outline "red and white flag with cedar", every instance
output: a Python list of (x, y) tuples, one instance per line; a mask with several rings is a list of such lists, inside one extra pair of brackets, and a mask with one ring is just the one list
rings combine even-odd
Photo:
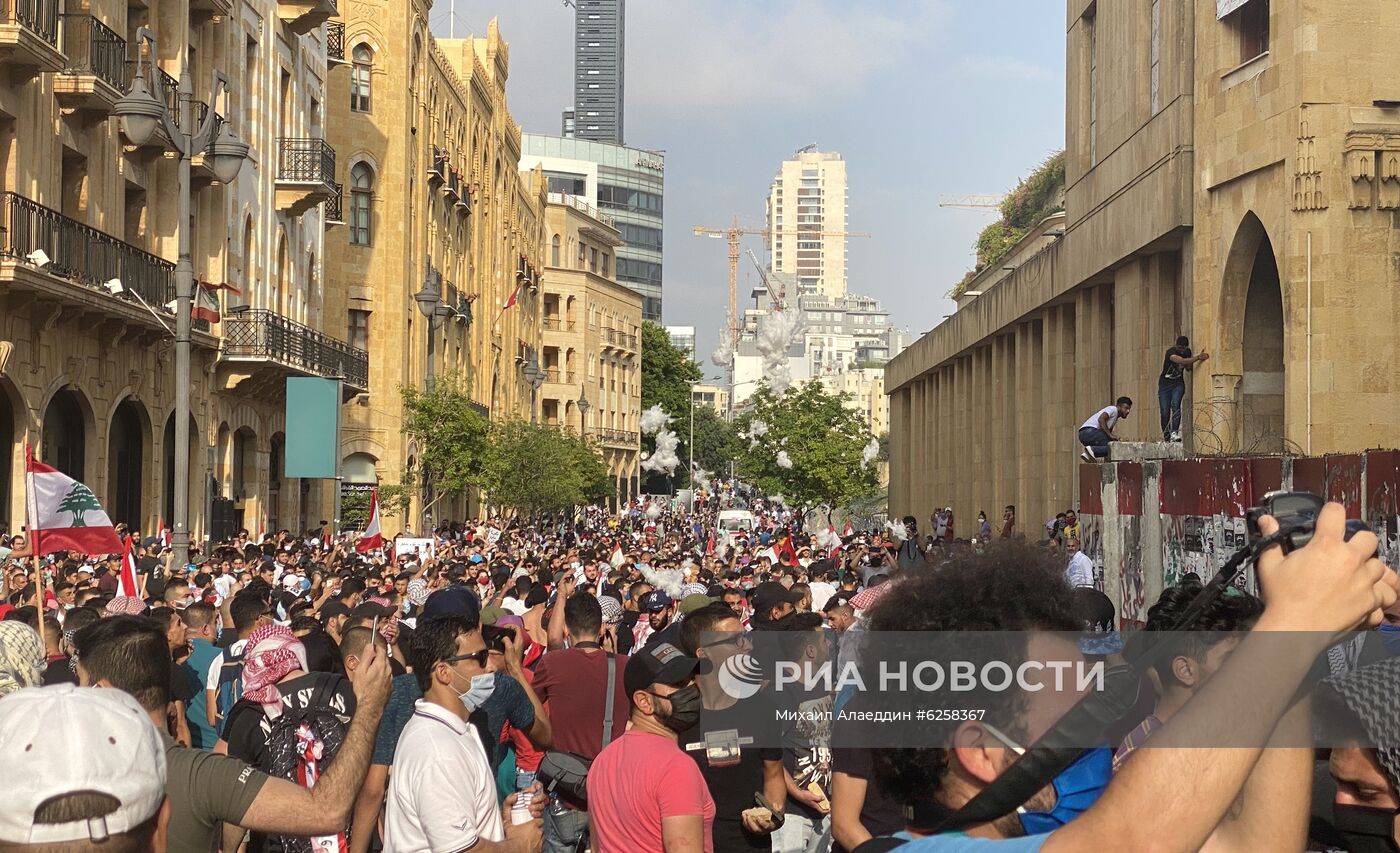
[(123, 551), (120, 571), (118, 577), (117, 596), (141, 597), (136, 572), (136, 561), (132, 537), (128, 535), (123, 542)]
[(502, 308), (503, 312), (517, 304), (520, 291), (524, 284), (523, 279), (516, 284), (516, 285), (508, 299)]
[(238, 289), (226, 283), (215, 283), (200, 281), (196, 291), (191, 315), (193, 319), (206, 321), (210, 323), (219, 323), (221, 319), (218, 292), (223, 289), (235, 294), (241, 293)]
[(88, 486), (35, 459), (32, 446), (27, 446), (26, 480), (28, 523), (31, 545), (36, 556), (69, 550), (91, 555), (120, 553), (123, 546), (109, 517)]
[(381, 529), (379, 506), (377, 496), (377, 487), (371, 491), (371, 498), (369, 520), (365, 530), (356, 543), (356, 550), (360, 553), (366, 553), (382, 547), (384, 542)]
[(162, 516), (158, 522), (158, 528), (156, 534), (156, 538), (159, 544), (164, 547), (169, 547), (171, 543), (171, 533)]

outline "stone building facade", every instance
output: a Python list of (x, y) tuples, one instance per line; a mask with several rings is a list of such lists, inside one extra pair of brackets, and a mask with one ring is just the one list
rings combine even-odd
[(1067, 4), (1066, 200), (1064, 218), (1028, 235), (1013, 257), (970, 282), (958, 312), (890, 363), (886, 377), (891, 399), (891, 513), (926, 515), (949, 503), (962, 518), (1014, 502), (1029, 526), (1076, 502), (1077, 427), (1097, 409), (1126, 393), (1137, 405), (1118, 431), (1129, 440), (1161, 439), (1156, 383), (1165, 350), (1180, 333), (1213, 357), (1191, 373), (1182, 421), (1187, 452), (1199, 454), (1300, 453), (1315, 455), (1397, 445), (1400, 390), (1395, 387), (1395, 212), (1400, 203), (1400, 78), (1383, 37), (1400, 27), (1400, 10), (1382, 0), (1320, 5), (1271, 0), (1116, 3), (1073, 0)]
[[(293, 173), (283, 166), (280, 138), (316, 138), (328, 64), (328, 2), (231, 4), (225, 0), (157, 0), (151, 3), (74, 0), (59, 15), (57, 3), (21, 2), (7, 6), (0, 22), (0, 192), (0, 524), (24, 525), (23, 477), (24, 445), (32, 443), (43, 458), (91, 486), (113, 518), (148, 532), (173, 518), (174, 446), (173, 308), (179, 161), (164, 154), (160, 132), (150, 145), (130, 146), (110, 112), (129, 87), (137, 56), (154, 60), (150, 89), (177, 110), (179, 78), (188, 59), (195, 123), (211, 109), (252, 145), (234, 185), (219, 184), (205, 155), (195, 156), (191, 171), (191, 250), (196, 278), (238, 288), (223, 292), (223, 323), (197, 324), (192, 336), (190, 524), (196, 536), (208, 532), (210, 500), (225, 497), (223, 519), (254, 529), (328, 517), (330, 488), (278, 483), (275, 476), (283, 381), (289, 375), (345, 376), (349, 385), (363, 372), (364, 354), (339, 341), (340, 323), (323, 330), (319, 204), (332, 194), (313, 185), (296, 206), (277, 204)], [(229, 93), (211, 104), (216, 71), (230, 79)], [(306, 357), (312, 340), (319, 357)]]
[(548, 243), (543, 291), (541, 365), (547, 377), (539, 392), (541, 422), (576, 431), (598, 446), (615, 489), (615, 500), (624, 502), (637, 496), (639, 486), (641, 390), (640, 354), (643, 295), (616, 281), (616, 249), (624, 243), (613, 219), (575, 196), (551, 192), (544, 219)]
[[(391, 4), (382, 0), (345, 0), (342, 10), (349, 74), (331, 76), (328, 134), (341, 165), (337, 180), (345, 185), (345, 228), (334, 230), (326, 245), (329, 315), (344, 318), (352, 339), (365, 340), (370, 356), (368, 393), (346, 407), (342, 423), (343, 470), (348, 480), (397, 484), (406, 468), (414, 466), (419, 451), (402, 432), (402, 386), (425, 388), (430, 375), (456, 374), (491, 420), (532, 416), (532, 387), (524, 368), (539, 363), (541, 300), (539, 286), (546, 186), (542, 172), (520, 174), (521, 134), (506, 106), (509, 51), (494, 19), (485, 38), (438, 40), (428, 29), (429, 2)], [(440, 499), (429, 509), (434, 518), (461, 518), (470, 511), (464, 495)], [(386, 517), (386, 532), (426, 524), (424, 502), (416, 495), (406, 519)], [(430, 320), (418, 295), (437, 296)]]

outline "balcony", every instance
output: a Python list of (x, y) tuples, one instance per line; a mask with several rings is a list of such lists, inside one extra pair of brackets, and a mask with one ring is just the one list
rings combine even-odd
[(314, 206), (336, 197), (338, 193), (335, 177), (336, 155), (334, 150), (325, 140), (316, 138), (284, 138), (279, 138), (279, 152), (276, 177), (276, 208), (297, 217)]
[(323, 225), (328, 228), (344, 224), (344, 192), (342, 184), (335, 184), (336, 194), (324, 202), (323, 213)]
[(282, 399), (285, 393), (285, 378), (308, 376), (343, 379), (343, 395), (346, 400), (368, 390), (368, 354), (363, 351), (266, 309), (243, 308), (230, 311), (222, 320), (223, 347), (219, 362), (220, 389), (256, 396), (260, 399)]
[(277, 16), (299, 35), (304, 35), (320, 26), (329, 19), (338, 15), (338, 9), (334, 0), (277, 0)]
[(337, 65), (346, 65), (344, 42), (345, 36), (345, 23), (341, 21), (326, 21), (326, 51), (328, 64)]
[(91, 15), (65, 13), (63, 25), (63, 48), (67, 59), (63, 72), (54, 77), (54, 93), (64, 111), (89, 111), (106, 114), (126, 90), (126, 42), (121, 36)]
[(189, 7), (193, 17), (198, 18), (205, 16), (228, 16), (232, 14), (234, 6), (231, 0), (190, 0)]
[[(109, 294), (101, 285), (113, 279), (119, 279), (124, 289), (138, 295), (158, 313), (175, 297), (174, 264), (13, 192), (0, 194), (0, 282), (16, 293), (27, 290), (34, 300), (56, 305), (55, 316), (68, 310), (88, 326), (107, 321), (130, 323), (148, 343), (167, 337), (168, 333), (142, 305)], [(26, 258), (37, 250), (48, 256), (48, 263), (39, 268)], [(196, 342), (212, 342), (197, 335)], [(119, 329), (103, 330), (115, 336)]]
[(465, 180), (458, 169), (452, 168), (447, 168), (444, 178), (444, 194), (459, 214), (465, 215), (470, 213), (470, 193)]
[(58, 48), (60, 0), (0, 0), (0, 64), (17, 70), (19, 80), (27, 80), (43, 72), (56, 72), (62, 70), (66, 64), (64, 55)]
[(635, 432), (603, 428), (599, 428), (594, 431), (600, 442), (605, 445), (619, 447), (637, 448), (639, 444), (639, 434)]

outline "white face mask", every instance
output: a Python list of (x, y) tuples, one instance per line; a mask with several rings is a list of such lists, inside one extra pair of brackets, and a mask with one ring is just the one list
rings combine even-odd
[(459, 699), (470, 714), (482, 706), (494, 692), (495, 682), (495, 673), (483, 673), (471, 678), (469, 689), (459, 695)]

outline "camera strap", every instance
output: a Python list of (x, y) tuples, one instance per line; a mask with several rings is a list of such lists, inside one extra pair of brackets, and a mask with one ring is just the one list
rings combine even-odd
[(1236, 551), (1188, 606), (1180, 619), (1169, 629), (1147, 639), (1127, 665), (1116, 666), (1106, 672), (1103, 689), (1086, 695), (1001, 775), (954, 813), (933, 801), (916, 801), (906, 804), (905, 813), (908, 826), (924, 834), (935, 834), (990, 822), (1014, 812), (1089, 749), (1081, 744), (1093, 742), (1110, 726), (1127, 714), (1137, 702), (1142, 676), (1171, 649), (1170, 634), (1185, 630), (1232, 585), (1244, 567), (1267, 549), (1280, 543), (1299, 528), (1286, 528)]

